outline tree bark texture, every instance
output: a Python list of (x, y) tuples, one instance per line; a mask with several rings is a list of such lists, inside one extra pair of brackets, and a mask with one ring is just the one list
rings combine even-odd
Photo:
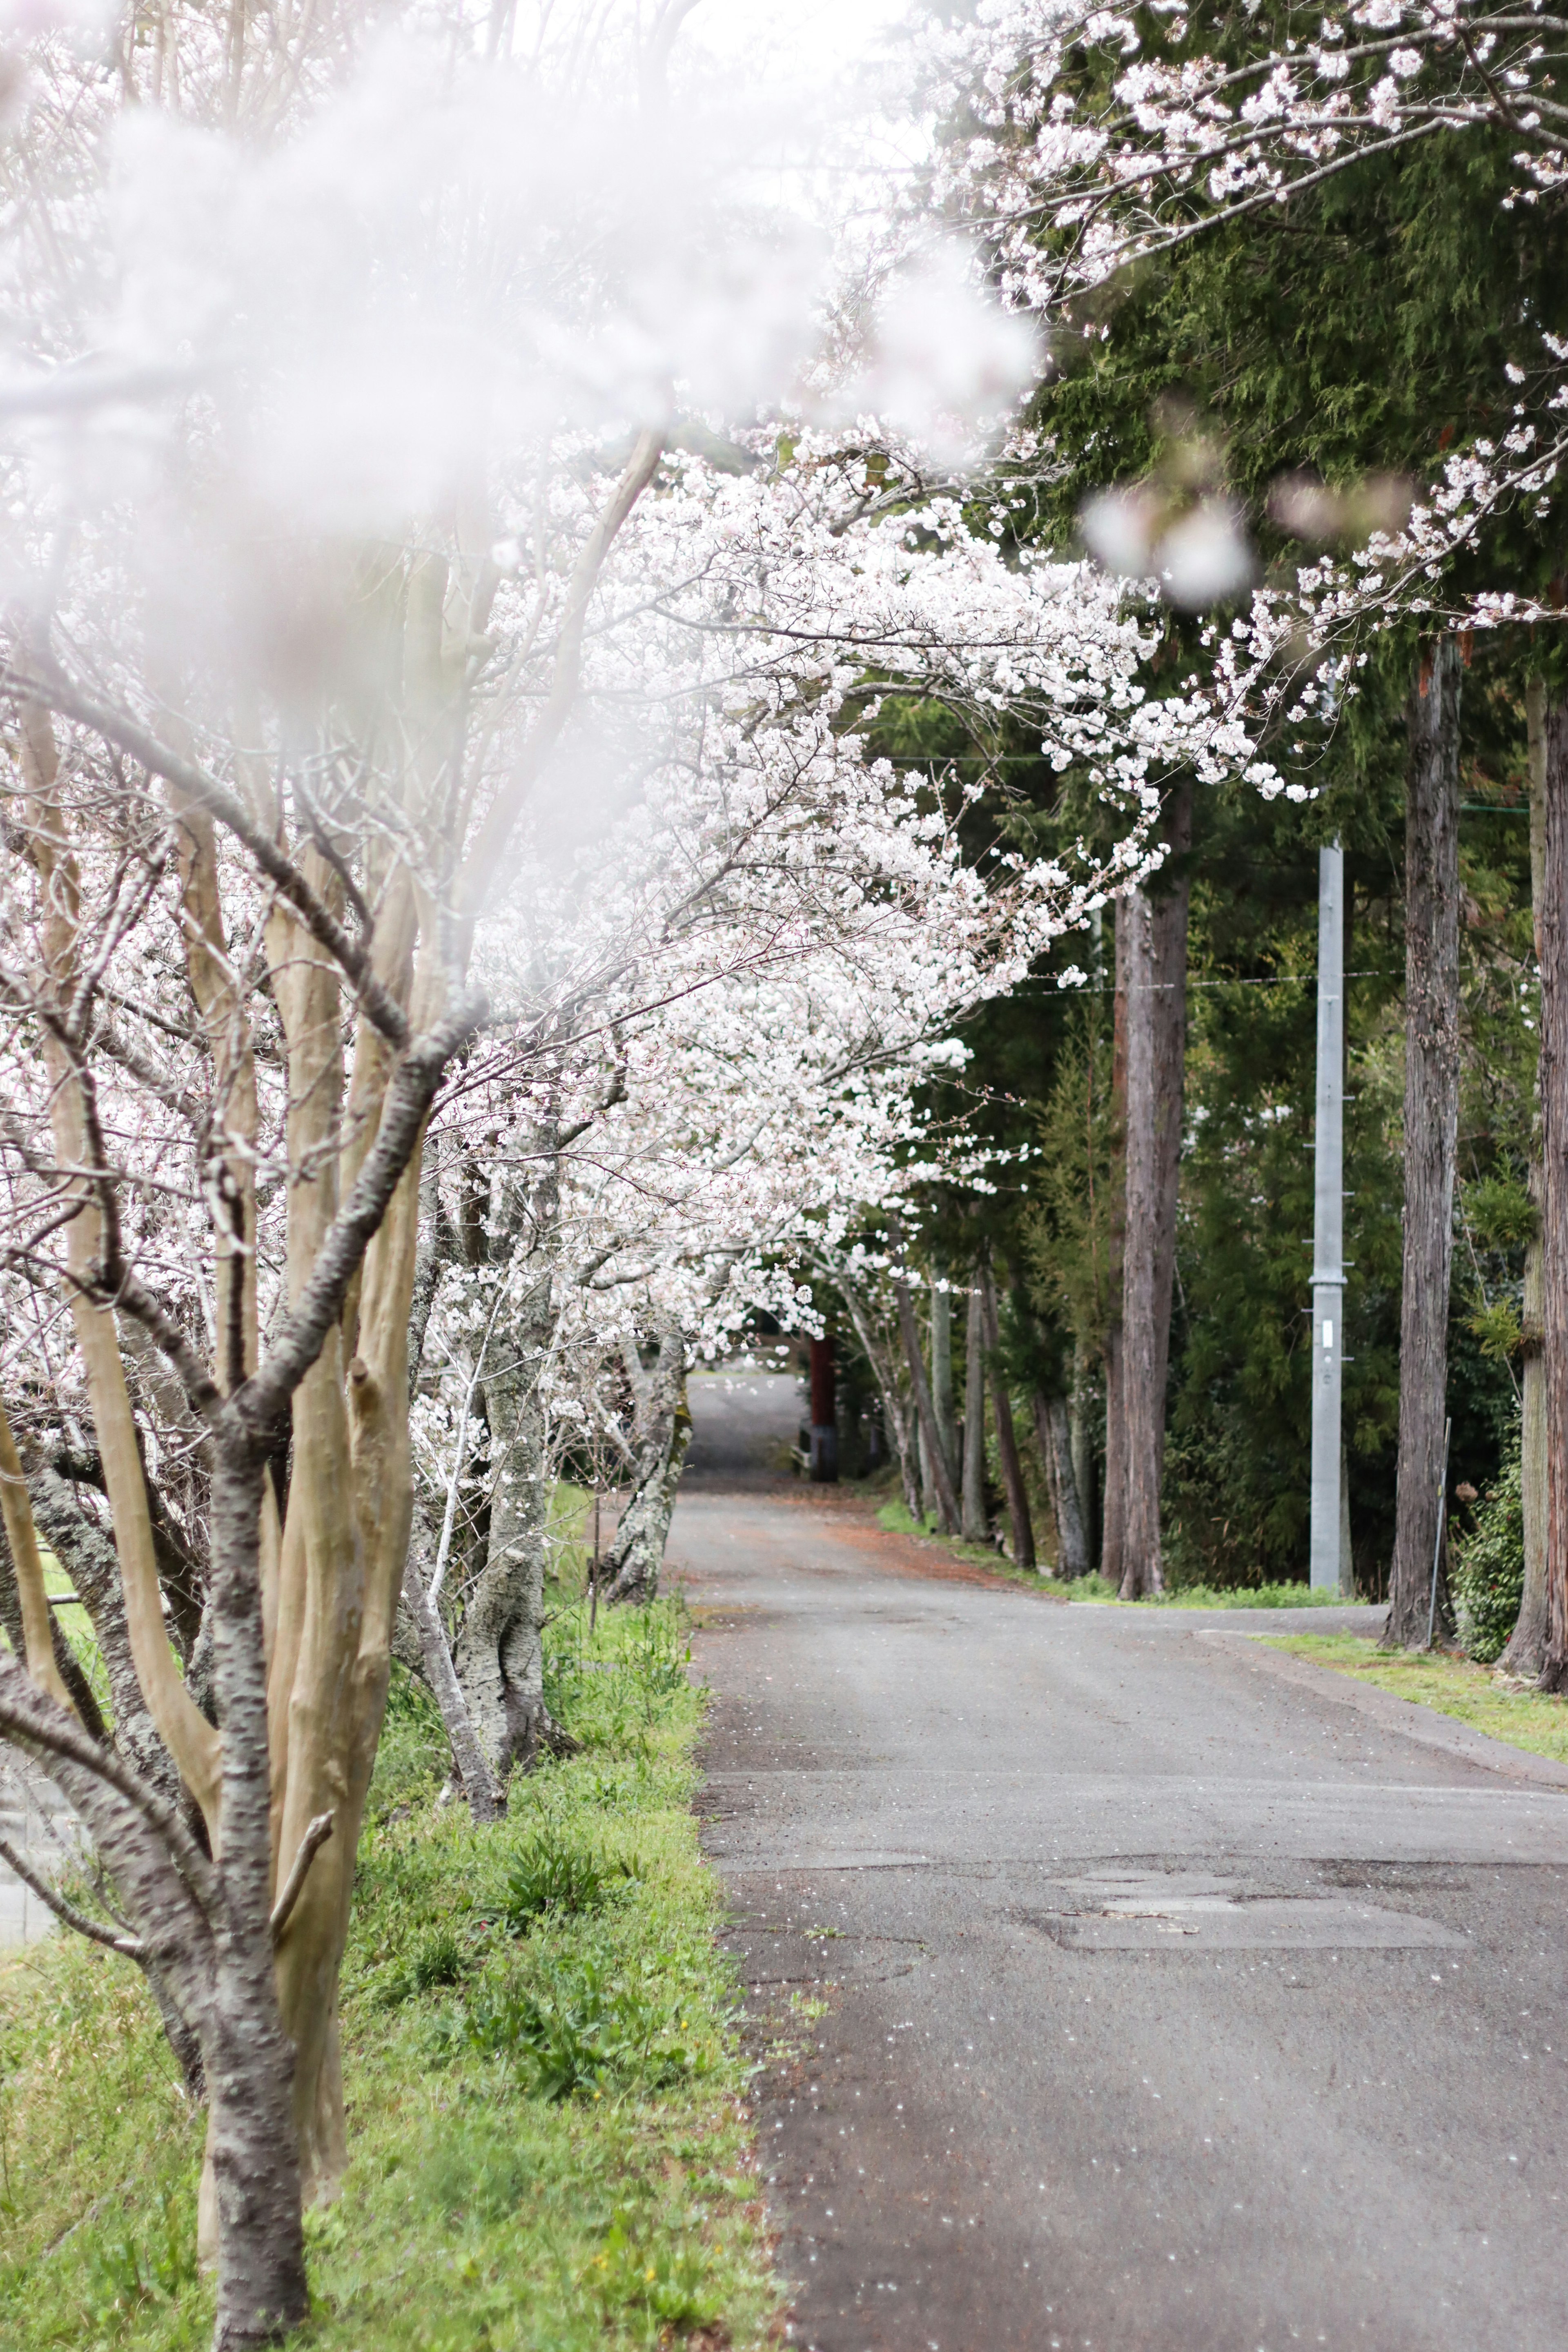
[(900, 1279), (895, 1285), (900, 1328), (930, 1475), (936, 1492), (938, 1517), (943, 1533), (956, 1535), (960, 1522), (959, 1508), (938, 1427), (934, 1402), (926, 1372), (912, 1298), (907, 1283)]
[(980, 1280), (984, 1344), (992, 1365), (994, 1405), (996, 1424), (998, 1451), (1011, 1529), (1013, 1556), (1017, 1565), (1033, 1570), (1037, 1563), (1035, 1538), (1010, 1400), (1000, 1362), (1001, 1336), (995, 1287), (989, 1265), (981, 1270)]
[(1458, 1103), (1458, 864), (1460, 660), (1457, 640), (1446, 632), (1423, 657), (1408, 711), (1409, 756), (1406, 810), (1406, 954), (1404, 1245), (1396, 1517), (1385, 1645), (1408, 1648), (1426, 1645), (1434, 1557), (1446, 1498), (1441, 1493), (1447, 1391), (1447, 1341)]
[(854, 1284), (837, 1272), (832, 1276), (846, 1304), (859, 1344), (872, 1370), (881, 1401), (884, 1425), (895, 1453), (905, 1505), (912, 1517), (920, 1517), (921, 1507), (917, 1451), (903, 1395), (896, 1377), (892, 1350), (883, 1332), (877, 1326), (867, 1302)]
[(1065, 1580), (1089, 1573), (1090, 1551), (1084, 1522), (1072, 1445), (1068, 1401), (1059, 1395), (1047, 1397), (1037, 1390), (1032, 1398), (1037, 1444), (1047, 1465), (1057, 1522), (1058, 1557), (1056, 1572)]
[(931, 1389), (946, 1473), (955, 1491), (961, 1483), (962, 1474), (952, 1363), (952, 1293), (942, 1280), (934, 1280), (931, 1291)]
[(940, 1505), (934, 1469), (934, 1456), (925, 1423), (916, 1411), (916, 1437), (920, 1493), (919, 1506), (915, 1515), (923, 1522), (940, 1517)]
[[(1526, 1248), (1521, 1322), (1521, 1491), (1524, 1571), (1521, 1607), (1515, 1628), (1499, 1663), (1503, 1671), (1532, 1681), (1540, 1675), (1547, 1654), (1550, 1616), (1547, 1573), (1548, 1484), (1548, 1427), (1545, 1366), (1542, 1341), (1543, 1239), (1539, 1229)], [(1534, 940), (1538, 966), (1542, 963), (1546, 883), (1546, 695), (1543, 680), (1534, 679), (1526, 688), (1529, 738), (1531, 877)], [(1529, 1178), (1530, 1194), (1540, 1213), (1544, 1205), (1544, 1180), (1540, 1128), (1542, 1073), (1539, 1067), (1536, 1132)]]
[(561, 1735), (544, 1706), (542, 1637), (551, 1481), (546, 1419), (541, 1384), (553, 1330), (549, 1272), (529, 1283), (518, 1312), (495, 1335), (494, 1348), (503, 1368), (484, 1381), (492, 1475), (486, 1559), (467, 1598), (454, 1664), (472, 1727), (498, 1788), (503, 1788), (513, 1768), (531, 1769), (541, 1754), (560, 1748)]
[(1073, 1362), (1073, 1387), (1067, 1401), (1069, 1432), (1070, 1458), (1085, 1546), (1085, 1573), (1097, 1555), (1096, 1500), (1092, 1437), (1092, 1420), (1088, 1394), (1088, 1365), (1082, 1339), (1075, 1340)]
[(984, 1408), (985, 1402), (984, 1309), (978, 1273), (972, 1277), (966, 1309), (965, 1361), (965, 1408), (963, 1446), (963, 1488), (961, 1501), (961, 1531), (965, 1540), (984, 1544), (989, 1537), (989, 1524), (985, 1500)]
[(403, 1585), (403, 1601), (418, 1645), (420, 1670), (438, 1706), (472, 1817), (479, 1822), (494, 1822), (504, 1811), (504, 1801), (489, 1760), (479, 1739), (454, 1666), (445, 1630), (426, 1583), (416, 1549), (411, 1543)]
[(1121, 1587), (1125, 1569), (1126, 1454), (1123, 1372), (1123, 1253), (1126, 1228), (1127, 1000), (1131, 919), (1126, 898), (1115, 903), (1111, 1140), (1109, 1190), (1111, 1202), (1106, 1286), (1107, 1320), (1101, 1345), (1105, 1381), (1105, 1453), (1100, 1570), (1107, 1580)]
[(219, 1446), (213, 1482), (213, 1604), (215, 1662), (223, 1732), (219, 1843), (225, 1895), (213, 1927), (216, 1962), (210, 2029), (204, 2042), (209, 2106), (207, 2157), (216, 2218), (218, 2351), (273, 2341), (308, 2313), (301, 2210), (300, 2137), (294, 2098), (296, 2049), (282, 2018), (270, 1921), (273, 1883), (268, 1717), (260, 1603), (259, 1536), (265, 1469), (261, 1458), (234, 1437)]
[(1163, 831), (1172, 866), (1163, 888), (1133, 890), (1118, 911), (1118, 936), (1126, 916), (1126, 1154), (1121, 1383), (1125, 1451), (1122, 1598), (1131, 1600), (1163, 1590), (1161, 1528), (1165, 1411), (1184, 1078), (1186, 950), (1190, 878), (1186, 860), (1192, 832), (1192, 784), (1185, 780), (1173, 788), (1164, 808)]
[(1547, 1636), (1539, 1685), (1548, 1691), (1568, 1690), (1568, 701), (1555, 701), (1545, 712), (1545, 866), (1541, 926), (1542, 1018), (1541, 1088), (1544, 1196), (1542, 1222), (1542, 1323), (1547, 1462)]
[(686, 1397), (685, 1336), (671, 1323), (659, 1333), (657, 1356), (638, 1416), (640, 1423), (636, 1446), (639, 1470), (605, 1560), (609, 1578), (602, 1597), (613, 1602), (651, 1600), (656, 1596), (676, 1495), (692, 1427)]

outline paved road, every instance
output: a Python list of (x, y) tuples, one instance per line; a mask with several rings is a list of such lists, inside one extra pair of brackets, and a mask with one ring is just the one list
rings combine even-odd
[(1292, 2344), (1389, 2352), (1561, 2352), (1568, 2343), (1568, 2013), (1563, 2005), (1568, 1790), (1514, 1780), (1406, 1737), (1321, 1686), (1267, 1670), (1237, 1634), (1247, 1618), (1057, 1606), (1024, 1591), (932, 1574), (934, 1559), (811, 1489), (720, 1493), (711, 1480), (680, 1499), (670, 1551), (705, 1622), (697, 1658), (717, 1697), (709, 1755), (707, 1845), (733, 1898), (733, 1943), (758, 2017), (777, 2020), (792, 1990), (827, 2002), (799, 2064), (775, 2063), (759, 2084), (759, 2122), (782, 2262), (798, 2289), (792, 2341), (839, 2352), (1282, 2352)]
[[(55, 1786), (13, 1749), (0, 1762), (0, 1834), (51, 1880), (57, 1876), (71, 1834), (72, 1817)], [(0, 1949), (36, 1941), (54, 1932), (56, 1924), (48, 1910), (4, 1862), (0, 1860)]]

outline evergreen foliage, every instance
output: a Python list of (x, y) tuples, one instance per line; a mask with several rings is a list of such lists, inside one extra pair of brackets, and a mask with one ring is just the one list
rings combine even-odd
[(1479, 1664), (1491, 1664), (1502, 1654), (1517, 1621), (1523, 1589), (1524, 1552), (1521, 1465), (1516, 1431), (1512, 1455), (1475, 1511), (1473, 1529), (1453, 1543), (1455, 1562), (1450, 1580), (1462, 1647)]

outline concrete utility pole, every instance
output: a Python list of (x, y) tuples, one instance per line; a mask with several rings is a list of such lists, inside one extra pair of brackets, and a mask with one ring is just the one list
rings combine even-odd
[(1314, 1253), (1312, 1277), (1312, 1370), (1310, 1564), (1311, 1587), (1338, 1590), (1349, 1570), (1348, 1548), (1342, 1538), (1342, 1402), (1344, 1274), (1342, 1246), (1344, 1010), (1343, 940), (1343, 852), (1338, 840), (1320, 852), (1320, 924), (1316, 1086)]

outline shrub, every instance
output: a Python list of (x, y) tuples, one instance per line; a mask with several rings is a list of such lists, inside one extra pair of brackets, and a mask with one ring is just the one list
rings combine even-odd
[(1524, 1570), (1523, 1524), (1520, 1456), (1517, 1450), (1476, 1509), (1473, 1530), (1454, 1541), (1451, 1585), (1462, 1647), (1477, 1663), (1490, 1664), (1501, 1655), (1517, 1621), (1522, 1594)]

